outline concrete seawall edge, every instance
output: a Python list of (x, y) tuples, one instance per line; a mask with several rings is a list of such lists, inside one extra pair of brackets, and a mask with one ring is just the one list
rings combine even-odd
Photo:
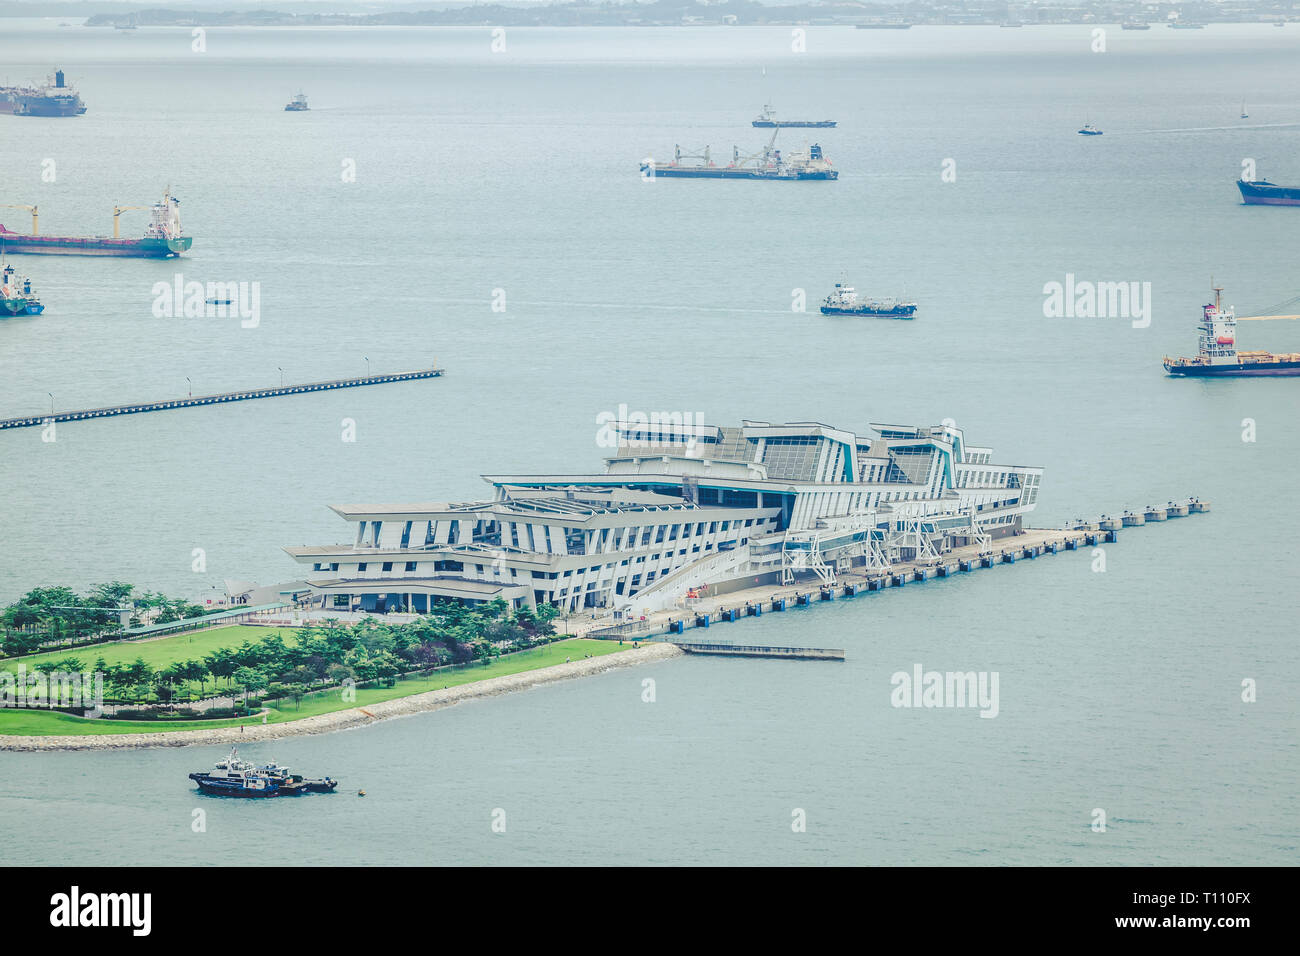
[(237, 745), (301, 735), (326, 733), (368, 725), (384, 719), (437, 710), (470, 700), (492, 697), (558, 681), (593, 675), (617, 668), (654, 662), (678, 656), (684, 652), (671, 643), (653, 643), (603, 656), (584, 659), (443, 689), (424, 692), (373, 704), (278, 724), (244, 725), (243, 732), (237, 727), (129, 734), (26, 736), (0, 736), (0, 751), (68, 751), (107, 750), (223, 744)]

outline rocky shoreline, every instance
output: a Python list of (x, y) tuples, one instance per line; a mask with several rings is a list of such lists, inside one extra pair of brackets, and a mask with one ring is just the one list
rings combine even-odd
[(223, 728), (127, 734), (36, 736), (0, 736), (0, 751), (79, 751), (222, 744), (234, 745), (307, 734), (318, 734), (367, 725), (384, 719), (437, 710), (465, 701), (496, 696), (552, 682), (591, 675), (620, 667), (665, 660), (684, 653), (670, 643), (653, 643), (594, 658), (590, 658), (414, 695), (284, 723)]

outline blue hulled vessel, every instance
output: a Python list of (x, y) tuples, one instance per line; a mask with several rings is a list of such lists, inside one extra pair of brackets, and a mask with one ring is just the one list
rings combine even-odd
[(820, 310), (823, 315), (846, 315), (900, 319), (913, 319), (917, 307), (916, 303), (892, 299), (878, 300), (867, 298), (860, 298), (853, 287), (840, 282), (835, 284), (835, 291), (823, 301)]
[(0, 271), (0, 316), (37, 315), (43, 313), (44, 306), (32, 292), (30, 277), (17, 278), (12, 265), (5, 265)]
[(202, 792), (211, 795), (257, 798), (308, 793), (327, 793), (336, 790), (337, 781), (331, 778), (309, 779), (290, 772), (288, 768), (273, 763), (257, 766), (239, 757), (236, 749), (232, 749), (231, 754), (216, 763), (213, 771), (190, 773), (189, 778), (195, 781)]

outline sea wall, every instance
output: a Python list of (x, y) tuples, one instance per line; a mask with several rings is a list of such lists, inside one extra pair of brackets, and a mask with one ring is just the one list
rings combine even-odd
[(436, 710), (469, 700), (491, 697), (548, 683), (601, 673), (616, 668), (668, 659), (683, 653), (673, 644), (655, 643), (593, 658), (589, 658), (428, 692), (284, 723), (233, 727), (181, 731), (69, 736), (0, 736), (0, 751), (85, 750), (108, 750), (132, 748), (221, 744), (235, 745), (307, 734), (318, 734), (367, 725), (384, 719)]

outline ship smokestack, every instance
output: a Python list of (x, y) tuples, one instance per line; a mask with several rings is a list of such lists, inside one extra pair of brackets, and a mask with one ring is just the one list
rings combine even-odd
[(61, 70), (56, 70), (55, 77), (55, 86), (62, 89), (65, 85), (65, 73)]

